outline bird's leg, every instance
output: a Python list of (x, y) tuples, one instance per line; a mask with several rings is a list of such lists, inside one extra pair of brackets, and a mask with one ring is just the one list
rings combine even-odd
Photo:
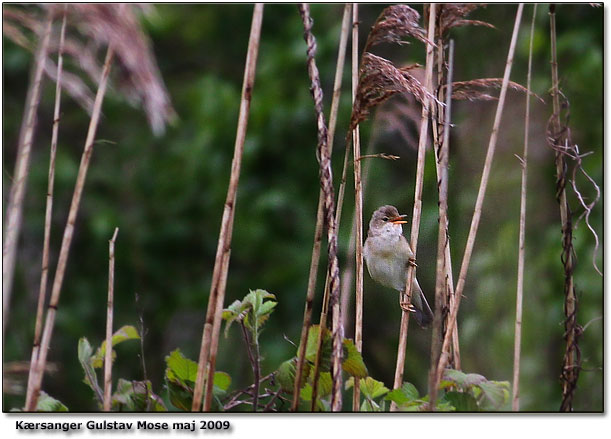
[(413, 267), (418, 267), (418, 266), (414, 257), (410, 257), (409, 259), (408, 257), (408, 265), (415, 266)]
[(408, 303), (407, 296), (404, 292), (400, 292), (399, 297), (399, 303), (400, 307), (403, 311), (410, 312), (416, 312), (416, 310), (412, 303)]

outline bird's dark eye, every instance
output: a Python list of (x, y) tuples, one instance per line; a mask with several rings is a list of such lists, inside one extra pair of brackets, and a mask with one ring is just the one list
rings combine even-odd
[(383, 216), (383, 221), (385, 221), (385, 222), (389, 220), (389, 218), (385, 216), (384, 218)]

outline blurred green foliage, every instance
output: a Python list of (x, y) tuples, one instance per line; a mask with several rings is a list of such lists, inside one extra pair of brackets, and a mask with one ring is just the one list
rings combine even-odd
[[(250, 5), (158, 5), (143, 20), (179, 119), (161, 138), (152, 136), (143, 114), (112, 89), (106, 99), (96, 145), (77, 223), (49, 357), (59, 370), (45, 377), (43, 389), (77, 412), (97, 409), (83, 380), (76, 349), (82, 336), (99, 345), (105, 334), (108, 240), (116, 226), (115, 325), (136, 324), (142, 314), (146, 369), (154, 391), (170, 406), (166, 389), (162, 389), (166, 356), (178, 348), (189, 358), (197, 358), (232, 156), (242, 78), (252, 10)], [(266, 5), (261, 45), (238, 194), (226, 304), (244, 296), (249, 289), (263, 288), (276, 296), (278, 304), (262, 335), (262, 375), (268, 374), (293, 354), (300, 333), (318, 197), (318, 165), (315, 157), (316, 129), (306, 67), (302, 25), (295, 5)], [(560, 261), (561, 243), (553, 154), (545, 142), (545, 126), (551, 113), (549, 25), (546, 6), (539, 5), (534, 46), (533, 89), (546, 103), (532, 101), (521, 382), (521, 409), (556, 412), (560, 404), (560, 368), (563, 351), (563, 275)], [(522, 153), (524, 95), (509, 92), (491, 178), (458, 322), (463, 370), (481, 373), (491, 380), (510, 380), (512, 375), (520, 180), (521, 166), (513, 155)], [(582, 152), (593, 151), (584, 161), (584, 167), (600, 186), (602, 181), (603, 8), (564, 4), (557, 6), (558, 52), (561, 87), (571, 104), (571, 131)], [(45, 81), (34, 146), (9, 321), (4, 340), (4, 363), (29, 360), (39, 282), (49, 150), (53, 112), (54, 84)], [(458, 272), (471, 218), (496, 102), (456, 102), (453, 108), (449, 211), (454, 273)], [(363, 150), (401, 155), (399, 162), (371, 159), (365, 190), (365, 222), (379, 205), (392, 204), (411, 215), (416, 148), (400, 131), (417, 134), (416, 126), (392, 105), (404, 100), (394, 97), (372, 121), (362, 124)], [(590, 262), (595, 242), (581, 220), (574, 234), (578, 265), (575, 273), (581, 325), (591, 322), (580, 341), (583, 364), (574, 406), (576, 410), (597, 411), (603, 408), (603, 370), (602, 319), (603, 283)], [(472, 18), (489, 21), (497, 28), (468, 27), (451, 30), (456, 43), (455, 80), (502, 76), (516, 5), (492, 5), (474, 12)], [(371, 375), (389, 387), (393, 380), (400, 315), (396, 293), (377, 285), (365, 274), (363, 357)], [(51, 279), (87, 128), (88, 116), (64, 94), (59, 137), (51, 247)], [(32, 57), (3, 37), (3, 204), (5, 208)], [(437, 231), (437, 200), (433, 153), (427, 156), (422, 221), (418, 252), (418, 278), (429, 299), (433, 298)], [(317, 59), (328, 109), (335, 68), (342, 4), (312, 5), (318, 48)], [(252, 372), (237, 330), (222, 338), (216, 367), (232, 375), (231, 391), (251, 385)], [(405, 378), (425, 395), (429, 362), (430, 332), (414, 326), (410, 329)], [(144, 380), (137, 342), (118, 346), (113, 375), (130, 380)], [(337, 188), (350, 112), (349, 73), (346, 69), (333, 160)], [(526, 7), (511, 79), (525, 85), (531, 6)], [(421, 42), (403, 46), (382, 45), (375, 52), (401, 65), (425, 60)], [(349, 178), (340, 237), (340, 265), (345, 266), (354, 202)], [(361, 42), (384, 6), (361, 4)], [(4, 410), (23, 406), (23, 394), (3, 393)], [(590, 219), (602, 239), (602, 207), (598, 204)], [(317, 324), (325, 269), (320, 269), (314, 316)], [(577, 182), (590, 200), (595, 194), (582, 177)], [(581, 213), (574, 195), (570, 203), (577, 217)], [(420, 109), (410, 101), (408, 109), (419, 117)], [(350, 316), (345, 335), (354, 334)]]

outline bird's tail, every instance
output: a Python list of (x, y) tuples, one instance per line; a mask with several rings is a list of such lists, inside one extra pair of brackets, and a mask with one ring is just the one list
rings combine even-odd
[(433, 320), (433, 313), (429, 305), (423, 292), (420, 291), (421, 303), (421, 307), (416, 307), (416, 312), (413, 314), (419, 326), (425, 328), (429, 326)]

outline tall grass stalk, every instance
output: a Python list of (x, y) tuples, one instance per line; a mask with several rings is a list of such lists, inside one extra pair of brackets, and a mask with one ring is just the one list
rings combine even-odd
[[(324, 217), (323, 207), (324, 201), (324, 194), (321, 187), (319, 194), (315, 232), (306, 296), (306, 301), (295, 375), (295, 382), (291, 410), (296, 411), (298, 406), (301, 380), (302, 375), (309, 329), (311, 325), (313, 303), (320, 256)], [(348, 35), (350, 27), (350, 18), (351, 4), (346, 4), (344, 8), (340, 37), (332, 100), (328, 134), (328, 142), (327, 146), (331, 158), (340, 99), (343, 74)]]
[(70, 248), (81, 198), (83, 192), (89, 165), (93, 151), (93, 147), (109, 76), (113, 54), (113, 48), (109, 45), (106, 55), (101, 77), (95, 99), (84, 148), (81, 159), (67, 221), (64, 231), (63, 237), (46, 317), (39, 356), (32, 380), (32, 390), (26, 402), (25, 411), (33, 411), (36, 406), (42, 383), (43, 375), (53, 330), (59, 300)]
[(429, 375), (429, 408), (434, 412), (437, 395), (437, 389), (435, 381), (438, 359), (440, 353), (443, 321), (442, 313), (448, 284), (453, 282), (447, 272), (451, 272), (449, 253), (448, 216), (447, 212), (448, 206), (448, 172), (451, 120), (452, 89), (454, 56), (454, 40), (449, 40), (448, 61), (446, 84), (445, 108), (443, 112), (444, 116), (443, 137), (436, 159), (437, 165), (439, 200), (439, 221), (437, 255), (435, 299), (435, 305), (431, 349), (431, 365)]
[(500, 93), (491, 134), (475, 207), (465, 250), (455, 292), (455, 301), (450, 311), (450, 316), (443, 343), (436, 376), (435, 384), (437, 388), (448, 361), (449, 347), (452, 340), (453, 331), (456, 324), (458, 311), (474, 246), (482, 210), (483, 203), (493, 159), (508, 86), (523, 8), (524, 4), (520, 3), (517, 10), (511, 41), (509, 49)]
[[(298, 5), (299, 10), (304, 26), (304, 36), (307, 46), (307, 62), (308, 72), (311, 82), (311, 91), (314, 101), (318, 132), (317, 155), (319, 157), (321, 185), (325, 194), (324, 205), (324, 211), (327, 227), (328, 249), (328, 270), (330, 274), (330, 286), (329, 305), (332, 310), (332, 364), (331, 368), (332, 384), (331, 411), (340, 411), (342, 407), (342, 376), (341, 361), (343, 346), (343, 328), (341, 324), (341, 312), (339, 296), (339, 268), (337, 254), (337, 228), (335, 214), (335, 205), (331, 163), (330, 157), (327, 145), (328, 139), (327, 129), (323, 111), (323, 96), (318, 69), (315, 61), (316, 49), (316, 41), (312, 33), (312, 22), (308, 4), (303, 3)], [(322, 330), (319, 338), (322, 339)]]
[(3, 282), (3, 335), (6, 328), (10, 313), (10, 304), (15, 264), (23, 211), (23, 203), (26, 191), (31, 152), (37, 120), (37, 112), (40, 101), (41, 89), (45, 63), (47, 56), (53, 19), (50, 11), (38, 44), (25, 104), (24, 113), (19, 135), (15, 168), (7, 205), (4, 227), (2, 284)]
[(521, 160), (522, 168), (521, 194), (520, 205), (520, 217), (517, 282), (516, 293), (516, 311), (514, 341), (514, 351), (512, 401), (512, 411), (519, 411), (519, 388), (521, 345), (522, 316), (525, 250), (526, 207), (527, 185), (527, 171), (529, 139), (530, 117), (530, 100), (533, 46), (533, 41), (537, 4), (534, 4), (530, 33), (528, 66), (527, 77), (527, 88), (525, 109), (524, 130), (524, 142), (523, 155)]
[(104, 388), (103, 411), (111, 411), (112, 368), (112, 345), (113, 323), (114, 288), (115, 249), (115, 243), (119, 229), (115, 228), (113, 236), (109, 241), (109, 262), (108, 291), (107, 310), (106, 333), (106, 346), (104, 364)]
[(63, 69), (63, 52), (65, 40), (66, 18), (66, 6), (65, 4), (59, 40), (54, 110), (54, 114), (50, 152), (45, 215), (41, 277), (40, 283), (35, 325), (34, 337), (31, 357), (26, 394), (26, 400), (32, 389), (31, 382), (35, 365), (38, 359), (43, 322), (44, 308), (47, 293), (48, 279), (50, 240), (55, 172), (55, 164), (57, 147), (60, 116), (61, 92), (61, 81)]
[[(575, 360), (577, 355), (576, 348), (576, 304), (577, 300), (575, 292), (573, 276), (574, 262), (572, 244), (572, 227), (571, 214), (566, 195), (566, 158), (562, 151), (556, 150), (555, 162), (556, 166), (556, 176), (557, 198), (560, 208), (563, 242), (563, 265), (565, 273), (565, 283), (564, 287), (565, 299), (564, 303), (565, 321), (565, 335), (566, 347), (563, 359), (561, 379), (562, 383), (562, 394), (561, 411), (572, 411), (572, 402), (579, 371), (578, 364)], [(553, 107), (552, 125), (554, 135), (558, 135), (562, 130), (560, 116), (561, 112), (557, 54), (557, 41), (555, 11), (555, 5), (551, 4), (549, 13), (550, 19), (551, 61)], [(562, 147), (568, 145), (558, 145)]]
[[(411, 234), (411, 248), (416, 258), (422, 205), (422, 191), (424, 176), (424, 169), (429, 122), (429, 109), (432, 103), (428, 95), (425, 95), (423, 100), (419, 139), (414, 201)], [(434, 62), (434, 47), (433, 43), (435, 34), (436, 4), (431, 3), (429, 7), (429, 19), (427, 33), (425, 75), (425, 89), (432, 94), (432, 81)], [(401, 388), (403, 379), (407, 341), (408, 326), (410, 314), (406, 309), (402, 309), (397, 358), (393, 389)], [(408, 270), (405, 291), (405, 299), (401, 297), (401, 302), (406, 302), (408, 306), (411, 302), (411, 295), (413, 283), (415, 276), (415, 266), (410, 264)], [(393, 401), (390, 411), (398, 411), (397, 405)]]
[[(214, 384), (214, 378), (219, 341), (220, 337), (221, 319), (214, 321), (212, 329), (209, 360), (206, 378), (206, 385), (204, 393), (203, 411), (210, 411), (212, 400)], [(228, 274), (228, 269), (225, 269), (222, 274), (219, 283), (219, 290), (225, 291)], [(215, 312), (215, 315), (221, 315), (224, 307), (223, 301), (217, 300)], [(230, 249), (224, 256), (222, 266), (228, 267), (230, 259), (231, 251)], [(258, 399), (259, 375), (255, 373), (254, 391)], [(258, 406), (254, 403), (254, 409)]]
[(229, 185), (223, 213), (207, 310), (199, 356), (197, 374), (192, 405), (192, 411), (200, 411), (204, 386), (204, 379), (207, 372), (209, 377), (214, 375), (214, 368), (209, 366), (209, 358), (214, 354), (211, 352), (213, 332), (219, 335), (219, 330), (213, 331), (215, 324), (220, 327), (225, 291), (222, 280), (228, 269), (230, 248), (237, 191), (239, 180), (242, 156), (246, 134), (252, 91), (254, 83), (264, 5), (259, 3), (254, 6), (246, 60), (234, 150)]
[[(353, 131), (352, 136), (354, 164), (355, 208), (355, 239), (356, 243), (355, 262), (356, 266), (355, 299), (355, 346), (358, 351), (362, 352), (363, 299), (363, 199), (361, 175), (361, 166), (360, 135), (358, 124)], [(352, 48), (352, 98), (353, 106), (356, 96), (359, 76), (358, 33), (359, 28), (358, 11), (358, 4), (353, 3)], [(359, 411), (360, 407), (360, 388), (359, 379), (355, 378), (353, 389), (353, 411)]]

